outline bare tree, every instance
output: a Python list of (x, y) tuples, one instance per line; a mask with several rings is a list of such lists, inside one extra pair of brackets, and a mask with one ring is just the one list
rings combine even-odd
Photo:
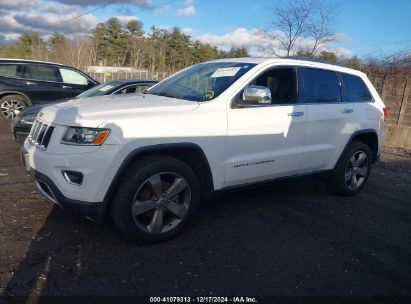
[(68, 62), (71, 66), (78, 68), (83, 68), (88, 63), (92, 61), (92, 57), (93, 49), (91, 40), (88, 36), (80, 35), (76, 35), (70, 39), (66, 39), (63, 52), (64, 57)]
[(322, 0), (288, 0), (285, 3), (274, 5), (272, 9), (272, 19), (270, 22), (265, 34), (266, 38), (276, 41), (280, 48), (272, 50), (275, 55), (280, 56), (289, 56), (301, 51), (311, 55), (317, 52), (321, 47), (330, 42), (336, 40), (336, 36), (332, 29), (332, 25), (337, 7), (329, 5)]

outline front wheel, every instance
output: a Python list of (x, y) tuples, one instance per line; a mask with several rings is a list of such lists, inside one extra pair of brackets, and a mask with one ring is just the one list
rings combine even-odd
[(166, 156), (158, 156), (143, 159), (135, 163), (127, 172), (114, 198), (111, 213), (114, 222), (119, 229), (128, 239), (138, 242), (151, 243), (163, 241), (172, 237), (182, 230), (193, 216), (199, 205), (200, 197), (200, 187), (196, 176), (190, 167), (180, 160)]
[(353, 142), (341, 157), (331, 175), (331, 181), (334, 191), (338, 194), (344, 196), (349, 196), (354, 195), (362, 189), (366, 183), (370, 174), (372, 159), (372, 152), (368, 146), (361, 142)]

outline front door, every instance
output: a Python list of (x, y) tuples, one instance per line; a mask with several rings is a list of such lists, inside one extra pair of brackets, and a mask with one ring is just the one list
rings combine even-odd
[(298, 174), (301, 172), (302, 152), (304, 141), (306, 117), (306, 105), (299, 105), (297, 93), (297, 76), (296, 69), (292, 67), (278, 67), (264, 71), (248, 84), (268, 87), (271, 92), (271, 103), (267, 105), (237, 106), (241, 104), (242, 92), (240, 92), (231, 105), (228, 111), (228, 127), (227, 131), (225, 173), (226, 171), (225, 186), (248, 183)]

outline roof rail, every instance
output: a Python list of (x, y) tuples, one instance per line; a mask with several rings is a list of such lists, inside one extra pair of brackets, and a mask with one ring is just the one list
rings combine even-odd
[(288, 56), (284, 57), (280, 57), (286, 59), (291, 59), (304, 61), (320, 63), (334, 65), (334, 66), (338, 66), (348, 68), (350, 68), (343, 64), (335, 63), (330, 61), (314, 58), (307, 57), (293, 56)]

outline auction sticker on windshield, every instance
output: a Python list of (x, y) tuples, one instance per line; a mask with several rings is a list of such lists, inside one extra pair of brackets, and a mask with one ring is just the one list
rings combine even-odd
[(210, 77), (212, 78), (223, 77), (231, 77), (235, 75), (241, 68), (242, 67), (230, 67), (226, 68), (220, 68), (215, 71)]
[(113, 88), (113, 86), (109, 85), (105, 85), (107, 86), (103, 86), (103, 87), (98, 90), (104, 92), (105, 92)]

